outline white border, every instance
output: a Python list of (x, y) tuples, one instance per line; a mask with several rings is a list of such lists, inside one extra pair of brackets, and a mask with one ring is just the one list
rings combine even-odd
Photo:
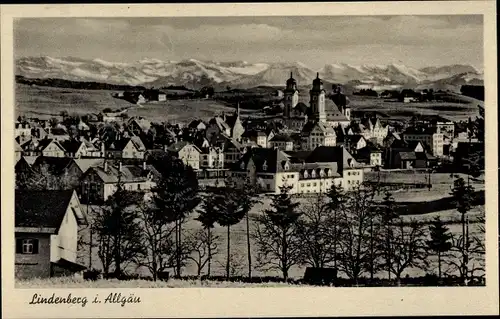
[[(499, 314), (498, 281), (498, 243), (497, 126), (497, 112), (496, 9), (494, 1), (453, 1), (433, 2), (414, 2), (317, 3), (205, 4), (162, 5), (156, 4), (136, 5), (2, 5), (1, 10), (1, 106), (2, 201), (2, 303), (4, 316), (8, 318), (49, 317), (59, 318), (106, 317), (180, 317), (315, 316), (382, 315), (432, 315)], [(154, 289), (14, 289), (13, 236), (13, 196), (14, 192), (13, 149), (14, 89), (12, 30), (13, 18), (32, 17), (109, 17), (158, 16), (255, 16), (354, 15), (409, 15), (484, 14), (484, 77), (486, 85), (486, 174), (487, 248), (486, 263), (487, 287), (427, 288), (262, 288), (240, 289), (236, 288), (198, 289), (194, 288)], [(100, 297), (110, 292), (133, 292), (142, 299), (142, 304), (121, 306), (116, 305), (58, 306), (41, 305), (31, 306), (27, 305), (33, 293), (42, 292), (69, 293), (92, 296), (99, 292)]]

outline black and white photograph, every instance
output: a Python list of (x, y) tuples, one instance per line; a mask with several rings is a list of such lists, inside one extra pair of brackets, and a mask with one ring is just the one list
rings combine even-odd
[[(154, 16), (131, 16), (127, 15), (16, 17), (12, 19), (12, 105), (10, 130), (1, 132), (13, 140), (13, 154), (2, 149), (2, 157), (16, 157), (11, 166), (1, 168), (12, 171), (12, 257), (15, 289), (69, 289), (76, 295), (80, 288), (155, 288), (159, 295), (163, 288), (293, 288), (364, 289), (370, 287), (485, 287), (498, 284), (498, 269), (486, 267), (489, 252), (498, 255), (498, 233), (487, 233), (486, 221), (498, 222), (497, 207), (487, 205), (498, 193), (486, 192), (486, 184), (496, 186), (496, 156), (486, 144), (485, 131), (496, 144), (496, 127), (485, 128), (489, 114), (496, 118), (497, 105), (486, 80), (484, 13), (425, 13), (345, 14), (333, 11), (314, 15), (274, 11), (260, 15), (192, 16)], [(139, 298), (121, 293), (102, 300), (133, 304)], [(27, 301), (43, 305), (53, 293), (39, 294)], [(492, 173), (486, 169), (486, 159), (494, 161)], [(487, 236), (494, 238), (487, 250)]]

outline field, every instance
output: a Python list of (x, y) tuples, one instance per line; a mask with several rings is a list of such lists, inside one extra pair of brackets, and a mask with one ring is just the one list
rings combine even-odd
[[(431, 178), (436, 182), (431, 190), (425, 189), (414, 189), (394, 191), (393, 195), (396, 201), (426, 201), (448, 197), (453, 180), (450, 178), (449, 174), (435, 173)], [(244, 220), (231, 227), (231, 255), (232, 263), (231, 272), (233, 276), (246, 276), (248, 270), (246, 236), (246, 224)], [(438, 216), (446, 223), (452, 234), (457, 235), (461, 234), (460, 216), (454, 208), (435, 212), (427, 211), (412, 215), (406, 215), (402, 218), (407, 221), (414, 219), (426, 223)], [(213, 258), (211, 275), (218, 276), (225, 275), (227, 233), (225, 228), (215, 224), (214, 232), (220, 237), (219, 244), (219, 253)], [(484, 206), (476, 206), (468, 214), (470, 221), (470, 236), (483, 236), (477, 232), (479, 225), (476, 221), (478, 216), (484, 216)], [(271, 197), (260, 197), (261, 202), (255, 205), (250, 214), (252, 216), (260, 214), (266, 209), (270, 209)], [(195, 219), (197, 213), (192, 213), (184, 228), (188, 233), (200, 229), (200, 224)], [(253, 276), (281, 276), (278, 271), (265, 271), (254, 267), (252, 271)], [(304, 275), (305, 267), (297, 266), (290, 269), (290, 278), (299, 279)], [(197, 269), (195, 263), (190, 263), (183, 269), (183, 275), (190, 276), (196, 275)], [(415, 268), (407, 270), (403, 275), (418, 276), (426, 275), (424, 271)], [(146, 277), (150, 275), (147, 270), (130, 266), (129, 271), (136, 272)], [(96, 249), (94, 249), (93, 258), (93, 267), (100, 268)], [(257, 250), (251, 238), (252, 258), (255, 262)], [(473, 185), (476, 190), (484, 189), (484, 184), (474, 181)], [(310, 199), (299, 197), (295, 199), (303, 204)], [(385, 273), (378, 273), (375, 277), (384, 278)], [(82, 261), (84, 265), (88, 265), (88, 257)], [(83, 256), (87, 256), (89, 252), (82, 251)], [(251, 222), (251, 232), (255, 225)]]
[[(118, 92), (105, 90), (83, 90), (26, 85), (22, 84), (16, 84), (16, 113), (43, 118), (49, 118), (58, 114), (62, 111), (79, 114), (96, 113), (106, 108), (116, 109), (131, 108), (127, 111), (129, 116), (141, 116), (154, 121), (178, 121), (182, 122), (197, 118), (207, 119), (220, 112), (234, 112), (234, 108), (225, 105), (219, 102), (211, 100), (170, 100), (166, 102), (152, 103), (145, 104), (141, 107), (121, 99), (113, 98), (112, 94)], [(386, 101), (381, 98), (377, 98), (361, 96), (350, 96), (352, 111), (377, 111), (385, 113), (392, 119), (406, 119), (415, 114), (438, 114), (455, 121), (466, 120), (469, 116), (474, 118), (478, 113), (476, 100), (468, 98), (471, 103), (434, 102), (418, 103), (405, 103), (394, 101)], [(300, 101), (308, 105), (309, 97), (301, 94)], [(242, 116), (253, 114), (257, 114), (256, 111), (242, 110)]]
[[(388, 115), (390, 119), (396, 120), (399, 119), (406, 119), (410, 117), (414, 114), (429, 115), (439, 115), (454, 121), (458, 121), (467, 120), (469, 116), (473, 118), (479, 115), (477, 105), (476, 103), (472, 103), (434, 102), (425, 102), (405, 103), (391, 100), (390, 102), (382, 98), (378, 98), (361, 96), (350, 96), (351, 103), (350, 104), (353, 111), (375, 111), (382, 112)], [(472, 102), (473, 99), (469, 98), (467, 100), (463, 100)]]
[[(103, 90), (83, 90), (35, 86), (30, 86), (22, 84), (17, 84), (15, 93), (16, 99), (16, 113), (19, 115), (23, 114), (28, 116), (48, 119), (50, 117), (59, 115), (61, 111), (66, 111), (70, 114), (74, 113), (78, 114), (97, 113), (106, 108), (117, 109), (128, 108), (127, 112), (129, 117), (136, 116), (141, 116), (150, 120), (158, 122), (165, 121), (176, 121), (183, 122), (198, 118), (207, 120), (217, 114), (224, 112), (234, 112), (234, 108), (226, 106), (218, 102), (211, 100), (172, 100), (165, 102), (149, 103), (139, 106), (128, 102), (122, 99), (112, 98), (112, 94), (118, 92)], [(243, 116), (248, 113), (244, 110), (240, 111)]]

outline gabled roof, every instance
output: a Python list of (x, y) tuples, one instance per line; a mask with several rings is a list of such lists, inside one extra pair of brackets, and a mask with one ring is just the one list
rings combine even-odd
[(81, 170), (84, 174), (89, 168), (93, 167), (100, 166), (104, 163), (105, 159), (101, 158), (79, 158), (77, 159), (72, 159), (75, 163)]
[[(251, 161), (255, 167), (257, 172), (270, 173), (274, 173), (281, 172), (290, 171), (291, 169), (290, 161), (288, 155), (282, 151), (276, 148), (252, 148), (251, 150), (244, 154), (242, 158), (234, 165), (234, 170), (237, 171), (246, 170)], [(244, 168), (241, 168), (243, 164)]]
[(121, 151), (131, 142), (134, 147), (139, 151), (145, 151), (146, 149), (140, 137), (136, 136), (133, 136), (129, 138), (122, 138), (111, 143), (108, 147), (110, 150)]
[(322, 132), (326, 134), (335, 134), (335, 131), (332, 126), (326, 123), (322, 122), (312, 121), (308, 121), (303, 127), (301, 132), (307, 135), (311, 133), (315, 128), (317, 128)]
[(332, 100), (327, 98), (325, 101), (325, 109), (326, 117), (327, 121), (349, 121), (347, 117), (340, 111), (338, 107)]
[[(38, 227), (55, 228), (57, 232), (63, 220), (70, 202), (75, 194), (74, 190), (45, 190), (41, 191), (23, 190), (16, 190), (15, 195), (15, 227)], [(81, 210), (79, 212), (74, 211), (78, 222), (82, 224), (86, 223), (86, 217)]]
[(349, 144), (356, 144), (361, 140), (365, 140), (366, 143), (366, 140), (363, 135), (360, 135), (356, 134), (354, 135), (346, 135), (344, 138), (344, 143)]
[(308, 151), (285, 151), (285, 152), (289, 157), (291, 162), (294, 163), (304, 163), (309, 156), (311, 155), (312, 151), (306, 150)]
[[(153, 165), (146, 165), (146, 170), (143, 169), (142, 165), (122, 165), (121, 176), (121, 181), (124, 183), (139, 182), (143, 182), (148, 180), (148, 175), (152, 174), (153, 178), (159, 178), (160, 174)], [(120, 172), (118, 167), (109, 163), (106, 172), (103, 166), (99, 166), (91, 167), (87, 172), (93, 171), (99, 176), (104, 183), (117, 183), (119, 179)]]
[(53, 143), (63, 151), (64, 151), (64, 149), (59, 142), (52, 139), (32, 139), (21, 146), (26, 151), (42, 151), (51, 144)]
[(73, 139), (69, 140), (66, 140), (59, 142), (60, 144), (66, 152), (71, 153), (75, 153), (79, 150), (83, 143), (80, 141)]
[(130, 126), (133, 123), (135, 123), (142, 131), (147, 132), (151, 127), (151, 122), (145, 119), (132, 118), (129, 122), (128, 122)]
[(356, 167), (360, 165), (354, 158), (344, 147), (340, 146), (320, 146), (313, 150), (310, 156), (306, 160), (306, 162), (311, 163), (332, 162), (336, 162), (340, 169), (348, 167)]
[(201, 150), (195, 145), (186, 141), (180, 141), (171, 145), (166, 149), (170, 152), (177, 153), (183, 149), (185, 147), (189, 145), (193, 146), (197, 151), (201, 153)]
[(62, 174), (67, 167), (72, 163), (73, 159), (65, 157), (53, 157), (39, 156), (32, 165), (33, 170), (39, 170), (43, 168), (47, 170), (47, 172), (52, 173), (57, 175)]
[(224, 131), (229, 130), (232, 128), (225, 122), (223, 118), (219, 116), (216, 116), (210, 120), (209, 123), (210, 124), (216, 124), (220, 129)]

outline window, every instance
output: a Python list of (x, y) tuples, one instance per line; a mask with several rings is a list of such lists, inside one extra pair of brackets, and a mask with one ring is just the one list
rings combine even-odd
[(317, 183), (315, 182), (314, 181), (313, 186), (317, 186)]
[(25, 254), (38, 254), (38, 246), (39, 244), (38, 239), (17, 239), (16, 242), (16, 253)]

